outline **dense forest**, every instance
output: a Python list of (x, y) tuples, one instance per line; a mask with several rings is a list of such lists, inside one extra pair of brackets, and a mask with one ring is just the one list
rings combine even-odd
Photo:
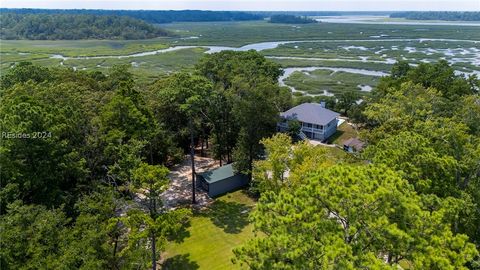
[(302, 24), (317, 23), (317, 21), (316, 20), (305, 17), (292, 15), (280, 14), (278, 15), (272, 15), (270, 18), (269, 22), (272, 23), (277, 23), (296, 24)]
[(123, 16), (111, 16), (62, 14), (24, 14), (2, 13), (1, 18), (2, 26), (0, 30), (0, 39), (20, 39), (43, 40), (67, 40), (90, 39), (145, 39), (158, 37), (167, 35), (166, 31), (143, 21)]
[(413, 20), (435, 20), (456, 21), (480, 21), (480, 12), (466, 12), (454, 11), (456, 12), (450, 11), (432, 11), (428, 12), (396, 12), (390, 15), (391, 18), (403, 18)]
[(304, 142), (294, 144), (289, 136), (281, 134), (263, 140), (267, 158), (256, 162), (254, 168), (253, 186), (261, 195), (256, 209), (251, 215), (256, 231), (265, 236), (250, 240), (245, 246), (235, 249), (237, 261), (253, 269), (479, 269), (480, 225), (480, 83), (477, 78), (458, 76), (445, 60), (435, 64), (421, 64), (416, 68), (403, 61), (394, 65), (391, 76), (385, 77), (369, 98), (356, 108), (360, 113), (354, 117), (363, 131), (361, 135), (369, 145), (354, 161), (332, 161), (325, 148), (312, 147)]
[(190, 146), (190, 135), (198, 145), (208, 140), (214, 157), (229, 162), (236, 159), (237, 169), (249, 174), (253, 163), (262, 153), (260, 139), (274, 135), (278, 112), (289, 107), (291, 99), (289, 91), (276, 85), (281, 72), (280, 67), (252, 51), (239, 53), (224, 52), (206, 56), (198, 65), (194, 73), (182, 72), (163, 77), (149, 84), (138, 85), (125, 67), (115, 67), (107, 74), (37, 66), (27, 63), (18, 64), (2, 77), (0, 92), (0, 128), (2, 132), (0, 151), (1, 204), (0, 213), (0, 263), (3, 269), (45, 268), (52, 269), (144, 269), (158, 258), (167, 241), (177, 234), (188, 219), (190, 212), (188, 208), (169, 211), (162, 207), (158, 196), (167, 186), (168, 168), (182, 161)]
[(175, 10), (104, 10), (70, 9), (66, 10), (60, 9), (0, 9), (0, 12), (4, 13), (29, 14), (70, 14), (93, 15), (109, 15), (126, 16), (152, 23), (190, 22), (215, 21), (235, 21), (258, 20), (264, 19), (261, 15), (244, 12), (234, 11), (211, 11), (189, 10), (173, 11)]
[(402, 62), (397, 63), (364, 103), (351, 105), (347, 112), (363, 131), (362, 137), (369, 145), (361, 155), (337, 161), (330, 159), (324, 147), (314, 147), (304, 142), (293, 143), (289, 135), (275, 134), (278, 114), (294, 105), (289, 89), (278, 85), (278, 78), (282, 73), (281, 67), (254, 51), (242, 52), (225, 51), (204, 56), (190, 73), (185, 71), (162, 76), (153, 82), (139, 84), (126, 66), (116, 66), (107, 73), (37, 66), (26, 62), (17, 64), (1, 77), (0, 92), (0, 179), (0, 263), (3, 269), (152, 269), (168, 241), (175, 241), (193, 213), (189, 205), (173, 209), (163, 208), (159, 195), (168, 187), (168, 170), (184, 159), (191, 146), (208, 145), (212, 158), (235, 164), (235, 170), (250, 176), (250, 192), (260, 199), (250, 217), (259, 236), (234, 250), (235, 262), (253, 269), (398, 269), (399, 264), (411, 269), (478, 269), (480, 240), (480, 129), (479, 82), (477, 78), (458, 76), (446, 61), (414, 67)]

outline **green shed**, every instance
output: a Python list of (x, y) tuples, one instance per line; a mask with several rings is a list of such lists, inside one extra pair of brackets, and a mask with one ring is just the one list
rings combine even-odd
[(207, 192), (210, 197), (214, 197), (246, 186), (248, 183), (248, 178), (245, 174), (235, 173), (232, 163), (213, 170), (197, 174), (197, 186), (203, 189)]

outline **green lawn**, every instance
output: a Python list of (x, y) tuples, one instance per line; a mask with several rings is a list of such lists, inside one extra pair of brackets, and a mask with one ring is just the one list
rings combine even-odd
[(329, 139), (333, 144), (342, 145), (343, 142), (348, 139), (358, 137), (358, 132), (350, 125), (345, 122), (338, 127), (337, 128), (337, 132)]
[(237, 264), (233, 264), (231, 260), (234, 255), (232, 251), (235, 247), (242, 245), (247, 240), (254, 237), (252, 224), (248, 223), (248, 215), (256, 203), (242, 191), (237, 191), (218, 198), (208, 209), (194, 214), (189, 226), (184, 233), (180, 235), (177, 241), (168, 244), (164, 255), (166, 259), (163, 265), (163, 269), (181, 270), (196, 269), (206, 269), (210, 270), (219, 269), (243, 269)]

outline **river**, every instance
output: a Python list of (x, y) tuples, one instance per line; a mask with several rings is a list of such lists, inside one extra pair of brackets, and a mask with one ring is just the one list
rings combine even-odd
[[(207, 49), (206, 53), (215, 53), (227, 50), (238, 51), (245, 51), (252, 50), (261, 51), (270, 49), (274, 49), (281, 45), (293, 43), (342, 42), (382, 42), (391, 41), (395, 42), (410, 41), (417, 41), (419, 42), (432, 41), (470, 42), (475, 44), (480, 43), (480, 41), (470, 40), (446, 39), (393, 39), (380, 38), (376, 39), (354, 40), (347, 39), (343, 40), (306, 40), (284, 41), (263, 42), (250, 44), (240, 47), (212, 46), (203, 45), (193, 46), (174, 46), (164, 49), (143, 52), (131, 54), (121, 55), (88, 56), (82, 57), (69, 57), (58, 54), (52, 55), (51, 58), (62, 60), (61, 64), (67, 60), (98, 59), (119, 59), (140, 57), (153, 55), (186, 49), (197, 48), (203, 48)], [(372, 76), (384, 76), (389, 75), (384, 72), (362, 69), (313, 66), (311, 67), (293, 67), (284, 69), (284, 75), (279, 78), (279, 85), (286, 86), (284, 80), (296, 71), (310, 71), (322, 69), (324, 70), (341, 71)], [(267, 56), (267, 58), (276, 59), (312, 60), (327, 61), (363, 62), (390, 64), (394, 64), (396, 60), (392, 58), (388, 58), (384, 60), (369, 60), (365, 57), (359, 57), (359, 59), (331, 58), (317, 58), (281, 56)], [(294, 92), (301, 92), (290, 86), (287, 86)], [(451, 61), (453, 63), (459, 60), (459, 57)], [(472, 74), (479, 74), (480, 72), (476, 71)], [(330, 93), (324, 93), (326, 96)], [(474, 62), (477, 63), (478, 59)]]
[(240, 47), (215, 46), (205, 45), (175, 46), (164, 49), (124, 55), (114, 55), (92, 56), (69, 57), (58, 54), (53, 55), (50, 57), (56, 59), (69, 60), (102, 59), (116, 58), (117, 59), (148, 56), (186, 49), (197, 48), (203, 48), (207, 49), (207, 53), (214, 53), (226, 50), (239, 51), (245, 51), (252, 50), (261, 51), (270, 49), (274, 49), (283, 44), (298, 43), (314, 43), (337, 42), (396, 42), (415, 41), (422, 42), (431, 41), (470, 42), (475, 44), (480, 43), (480, 41), (472, 40), (450, 39), (427, 39), (423, 38), (415, 39), (393, 39), (380, 38), (376, 39), (368, 39), (354, 40), (350, 39), (338, 40), (306, 40), (284, 41), (263, 42), (250, 44)]
[(414, 20), (408, 20), (394, 19), (390, 20), (389, 16), (372, 16), (359, 15), (355, 16), (315, 16), (316, 20), (323, 22), (329, 23), (368, 24), (375, 24), (398, 25), (428, 25), (461, 26), (480, 26), (480, 22), (453, 21), (432, 21), (424, 20), (426, 21)]

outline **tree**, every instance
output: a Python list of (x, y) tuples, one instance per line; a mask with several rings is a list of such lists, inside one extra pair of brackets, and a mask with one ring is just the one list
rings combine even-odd
[(336, 107), (339, 111), (343, 111), (344, 115), (349, 115), (349, 113), (352, 107), (356, 105), (358, 103), (356, 103), (360, 97), (357, 91), (344, 91), (339, 97), (339, 99), (336, 105)]
[(391, 77), (396, 79), (401, 78), (406, 76), (411, 68), (408, 62), (404, 61), (400, 61), (396, 63), (395, 63), (392, 68), (391, 71)]
[(327, 153), (322, 147), (313, 147), (307, 142), (300, 142), (296, 144), (292, 144), (291, 138), (284, 134), (279, 133), (269, 138), (263, 139), (261, 142), (265, 149), (266, 159), (255, 161), (253, 173), (253, 189), (261, 194), (268, 191), (279, 192), (284, 189), (294, 188), (303, 183), (303, 173), (307, 170), (318, 168), (331, 165), (328, 160)]
[[(158, 204), (158, 195), (165, 183), (166, 168), (144, 164), (172, 164), (178, 156), (177, 148), (172, 139), (173, 135), (154, 116), (152, 108), (146, 101), (150, 93), (137, 86), (131, 73), (123, 67), (115, 67), (107, 77), (103, 74), (52, 68), (42, 68), (28, 64), (21, 64), (10, 69), (2, 78), (0, 89), (0, 129), (9, 135), (2, 134), (0, 149), (0, 228), (0, 264), (7, 269), (39, 269), (43, 268), (94, 269), (135, 269), (148, 267), (164, 244), (184, 223), (187, 210), (167, 211)], [(144, 212), (142, 206), (132, 200), (136, 187), (150, 189), (143, 194), (152, 195), (148, 201), (152, 207), (152, 214)], [(151, 175), (161, 178), (163, 184), (158, 187), (152, 181)], [(156, 252), (151, 251), (153, 238)], [(129, 209), (133, 209), (130, 216), (126, 215)]]
[(82, 14), (36, 14), (14, 13), (8, 11), (2, 15), (2, 28), (0, 32), (1, 39), (22, 39), (45, 40), (52, 40), (65, 39), (69, 40), (88, 39), (140, 39), (155, 38), (161, 36), (166, 36), (168, 32), (160, 28), (140, 20), (125, 16)]
[(167, 168), (162, 166), (149, 165), (143, 162), (134, 172), (134, 176), (137, 188), (141, 189), (145, 189), (148, 200), (147, 207), (149, 211), (148, 215), (140, 210), (133, 210), (129, 212), (128, 217), (126, 221), (132, 230), (132, 238), (135, 242), (142, 238), (147, 238), (150, 240), (152, 264), (152, 269), (156, 269), (158, 257), (158, 250), (163, 248), (169, 233), (172, 233), (179, 229), (189, 215), (189, 211), (184, 209), (168, 212), (160, 211), (158, 198), (161, 192), (165, 190), (167, 186), (168, 180), (167, 176), (169, 172)]
[(195, 164), (194, 159), (196, 138), (202, 141), (202, 150), (204, 141), (208, 137), (209, 129), (208, 101), (211, 94), (212, 84), (205, 78), (198, 75), (194, 75), (184, 72), (182, 72), (168, 77), (162, 80), (157, 81), (152, 88), (152, 95), (156, 97), (155, 102), (152, 106), (160, 122), (164, 123), (176, 136), (177, 143), (185, 150), (189, 149), (192, 167), (192, 203), (195, 204)]
[(43, 85), (36, 85), (31, 81), (27, 83), (17, 83), (3, 93), (0, 105), (0, 129), (11, 134), (11, 136), (3, 137), (0, 149), (0, 176), (2, 180), (1, 187), (11, 184), (17, 187), (19, 197), (23, 202), (41, 204), (49, 206), (60, 206), (63, 202), (73, 206), (75, 197), (71, 195), (79, 191), (78, 187), (86, 183), (86, 172), (85, 160), (81, 154), (85, 141), (83, 135), (85, 125), (85, 116), (81, 110), (81, 106), (72, 93), (67, 87), (60, 85), (51, 86)]
[(392, 135), (379, 141), (375, 145), (366, 148), (363, 154), (364, 158), (376, 164), (382, 164), (400, 173), (402, 177), (414, 185), (417, 192), (429, 194), (432, 193), (442, 197), (458, 195), (458, 191), (455, 178), (455, 169), (458, 165), (456, 160), (452, 156), (439, 154), (432, 146), (433, 142), (422, 135), (405, 131), (397, 135)]
[(246, 174), (251, 178), (254, 160), (258, 159), (262, 152), (262, 148), (260, 144), (261, 139), (271, 136), (276, 130), (276, 126), (278, 119), (278, 112), (272, 102), (268, 101), (270, 90), (276, 86), (267, 81), (264, 81), (252, 87), (242, 83), (238, 85), (236, 90), (241, 98), (237, 98), (233, 108), (233, 112), (237, 123), (240, 127), (239, 137), (234, 152), (234, 158), (236, 162), (234, 166), (236, 170)]
[(16, 201), (8, 205), (7, 213), (0, 217), (0, 240), (0, 262), (3, 269), (30, 269), (53, 268), (59, 267), (60, 246), (63, 241), (65, 232), (65, 226), (69, 221), (61, 209), (51, 210), (47, 210), (44, 206), (36, 205), (25, 205), (20, 201)]
[(272, 15), (269, 22), (272, 23), (277, 23), (296, 24), (300, 24), (319, 23), (315, 20), (307, 17), (284, 14), (279, 14), (277, 15)]
[(17, 83), (25, 83), (30, 80), (31, 80), (37, 83), (48, 81), (52, 79), (52, 75), (49, 69), (47, 68), (34, 65), (30, 62), (19, 62), (14, 68), (14, 69), (2, 76), (1, 84), (4, 89), (8, 88), (12, 86)]
[(432, 210), (423, 202), (422, 197), (411, 190), (407, 182), (386, 167), (342, 165), (314, 171), (305, 171), (306, 183), (293, 190), (285, 188), (278, 193), (268, 192), (263, 194), (252, 217), (256, 231), (261, 232), (264, 236), (249, 241), (246, 246), (234, 250), (238, 261), (246, 264), (253, 269), (343, 269), (371, 268), (376, 269), (396, 269), (400, 262), (406, 262), (414, 268), (429, 269), (468, 269), (464, 266), (474, 259), (478, 252), (465, 235), (451, 233), (450, 226), (443, 219), (447, 210), (442, 207)]
[[(282, 73), (279, 65), (268, 60), (256, 51), (241, 52), (225, 51), (209, 55), (201, 59), (196, 68), (198, 72), (210, 80), (213, 85), (213, 93), (208, 114), (212, 124), (213, 149), (216, 157), (220, 159), (226, 158), (228, 163), (232, 162), (232, 153), (235, 147), (237, 156), (243, 156), (247, 158), (246, 162), (247, 166), (240, 168), (240, 170), (248, 171), (248, 160), (251, 155), (247, 152), (252, 152), (247, 144), (251, 141), (251, 133), (244, 125), (247, 115), (248, 110), (240, 107), (253, 100), (260, 111), (255, 117), (261, 116), (256, 126), (263, 129), (261, 125), (264, 120), (262, 113), (266, 113), (265, 118), (271, 117), (269, 110), (273, 109), (278, 112), (292, 100), (285, 90), (277, 86), (278, 78)], [(254, 125), (255, 118), (250, 117), (250, 125)], [(239, 149), (244, 149), (245, 153), (238, 153)], [(255, 105), (248, 105), (248, 109), (252, 109)], [(243, 139), (238, 135), (244, 134)], [(268, 124), (267, 128), (271, 128), (271, 124)], [(257, 140), (254, 145), (259, 145)], [(241, 138), (243, 142), (239, 143)]]
[(300, 133), (301, 129), (301, 122), (295, 119), (292, 119), (287, 121), (288, 130), (287, 131), (288, 135), (294, 140), (297, 139)]
[[(414, 185), (417, 192), (427, 195), (434, 194), (448, 200), (456, 201), (461, 207), (452, 206), (453, 211), (449, 220), (454, 231), (467, 234), (474, 243), (479, 244), (478, 224), (480, 217), (479, 204), (474, 202), (478, 200), (480, 187), (478, 183), (480, 174), (480, 145), (475, 111), (479, 109), (478, 100), (478, 82), (475, 77), (466, 78), (455, 73), (448, 63), (442, 61), (435, 64), (423, 64), (416, 67), (410, 67), (406, 72), (398, 72), (397, 76), (385, 77), (374, 91), (363, 112), (368, 129), (361, 134), (368, 140), (369, 145), (365, 151), (366, 157), (375, 163), (386, 164), (395, 169)], [(401, 69), (401, 64), (397, 64), (396, 69)]]
[(127, 203), (112, 187), (98, 187), (98, 189), (90, 194), (86, 195), (79, 200), (75, 206), (78, 215), (75, 220), (74, 224), (66, 230), (64, 241), (62, 241), (60, 251), (61, 255), (59, 259), (61, 263), (62, 267), (70, 269), (78, 268), (85, 269), (129, 269), (128, 264), (142, 259), (132, 256), (124, 251), (127, 244), (124, 239), (128, 232), (120, 217)]
[(388, 88), (387, 92), (373, 102), (370, 102), (366, 107), (363, 113), (372, 127), (371, 131), (364, 134), (370, 142), (374, 142), (384, 137), (388, 134), (397, 134), (402, 131), (406, 131), (411, 130), (416, 122), (421, 122), (436, 114), (445, 104), (441, 94), (437, 90), (432, 88), (426, 89), (420, 85), (416, 85), (411, 82), (402, 83), (399, 88)]

